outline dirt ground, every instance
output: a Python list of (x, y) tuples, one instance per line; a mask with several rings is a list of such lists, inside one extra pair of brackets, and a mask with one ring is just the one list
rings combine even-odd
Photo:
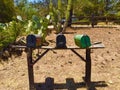
[[(100, 41), (105, 45), (105, 49), (96, 49), (92, 50), (91, 54), (92, 60), (92, 74), (91, 76), (92, 82), (94, 86), (94, 90), (120, 90), (120, 40), (120, 30), (116, 28), (95, 28), (85, 27), (81, 27), (79, 28), (69, 28), (67, 29), (67, 33), (65, 34), (67, 41), (67, 45), (70, 46), (74, 46), (74, 35), (79, 34), (86, 34), (91, 37), (91, 42), (96, 42)], [(85, 63), (77, 56), (72, 52), (69, 50), (55, 50), (53, 51), (49, 51), (39, 62), (34, 65), (34, 69), (35, 83), (39, 83), (44, 84), (46, 78), (52, 78), (57, 88), (53, 90), (86, 90), (85, 86), (83, 85), (84, 86), (80, 85), (85, 83), (84, 82), (82, 78), (85, 74)], [(14, 56), (8, 61), (4, 62), (0, 62), (0, 90), (29, 90), (28, 76), (27, 65), (27, 59), (26, 54), (27, 53), (23, 52), (22, 56), (16, 57), (18, 56)], [(53, 32), (48, 37), (47, 35), (47, 40), (50, 44), (48, 45), (52, 46), (55, 46), (55, 41), (56, 35), (53, 30)], [(85, 50), (79, 49), (81, 50), (75, 50), (79, 53), (84, 57), (85, 55)], [(71, 87), (67, 87), (67, 84), (69, 84), (72, 83), (72, 89), (69, 88)], [(44, 50), (40, 50), (41, 53)]]

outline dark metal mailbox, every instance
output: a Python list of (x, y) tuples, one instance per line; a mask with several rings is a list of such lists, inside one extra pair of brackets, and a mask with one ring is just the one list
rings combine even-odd
[(65, 48), (66, 46), (66, 37), (62, 34), (58, 34), (56, 38), (56, 48)]
[(27, 47), (33, 47), (34, 48), (40, 46), (42, 42), (42, 37), (39, 35), (33, 34), (29, 34), (31, 35), (28, 35), (26, 39), (27, 45)]

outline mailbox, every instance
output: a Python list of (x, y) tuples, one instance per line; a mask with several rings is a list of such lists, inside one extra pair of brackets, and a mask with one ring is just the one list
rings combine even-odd
[(39, 35), (33, 34), (29, 34), (31, 35), (28, 35), (26, 39), (27, 45), (27, 47), (33, 47), (34, 48), (40, 46), (42, 42), (42, 37)]
[(81, 35), (76, 35), (74, 38), (75, 43), (78, 47), (83, 48), (89, 48), (87, 47), (91, 46), (91, 44), (90, 39), (88, 35), (83, 35), (85, 34)]
[(62, 34), (58, 34), (56, 38), (56, 48), (66, 48), (66, 37)]

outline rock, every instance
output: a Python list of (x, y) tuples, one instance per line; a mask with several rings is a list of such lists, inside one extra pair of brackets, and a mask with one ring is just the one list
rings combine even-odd
[(109, 84), (113, 84), (113, 81), (111, 80), (108, 81)]
[(108, 50), (107, 53), (110, 53)]
[(112, 58), (112, 61), (114, 61), (114, 58)]
[(25, 76), (25, 74), (20, 75), (23, 76)]
[(62, 64), (61, 67), (64, 67)]
[(72, 64), (72, 61), (68, 61), (69, 64)]
[(107, 63), (104, 61), (102, 61), (101, 64), (104, 65)]
[(111, 34), (111, 32), (108, 32), (108, 34)]
[(48, 62), (44, 62), (45, 66), (47, 63)]

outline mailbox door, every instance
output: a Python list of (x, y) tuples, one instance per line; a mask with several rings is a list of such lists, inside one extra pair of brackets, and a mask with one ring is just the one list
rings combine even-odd
[(27, 38), (26, 42), (27, 40), (27, 47), (36, 47), (36, 37), (33, 35), (28, 35)]
[(58, 34), (56, 38), (56, 47), (59, 48), (65, 48), (66, 46), (66, 37), (62, 34)]

